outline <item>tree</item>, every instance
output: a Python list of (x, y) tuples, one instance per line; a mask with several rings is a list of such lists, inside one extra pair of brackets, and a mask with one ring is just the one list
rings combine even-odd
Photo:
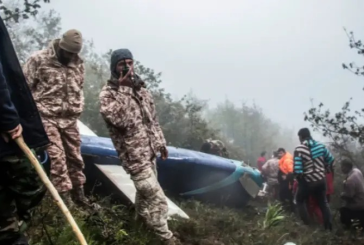
[[(194, 149), (199, 149), (205, 138), (209, 137), (213, 131), (208, 126), (206, 121), (202, 118), (201, 113), (204, 108), (205, 103), (192, 95), (187, 96), (180, 100), (175, 101), (171, 99), (170, 94), (165, 92), (160, 86), (162, 82), (161, 78), (162, 74), (144, 66), (139, 61), (135, 61), (135, 67), (136, 71), (146, 83), (155, 100), (160, 123), (166, 138), (169, 143), (176, 146)], [(110, 60), (111, 50), (104, 54), (98, 54), (95, 50), (93, 42), (88, 40), (84, 40), (84, 46), (80, 55), (84, 60), (86, 73), (84, 89), (85, 101), (85, 107), (81, 117), (82, 121), (99, 135), (108, 137), (108, 133), (104, 122), (99, 113), (99, 102), (98, 97), (102, 88), (106, 83), (110, 76)], [(8, 28), (20, 61), (24, 63), (33, 52), (39, 50), (46, 48), (52, 39), (60, 37), (61, 31), (61, 18), (56, 11), (52, 10), (45, 13), (40, 13), (34, 17), (34, 26), (23, 22), (17, 22), (11, 19), (8, 22)], [(12, 7), (17, 9), (17, 4)]]
[(61, 17), (55, 10), (51, 10), (46, 13), (41, 13), (34, 18), (34, 24), (32, 25), (22, 22), (16, 22), (10, 19), (7, 23), (7, 26), (9, 34), (16, 49), (19, 60), (22, 64), (25, 63), (26, 60), (34, 51), (41, 50), (47, 47), (52, 39), (59, 37), (61, 32)]
[[(206, 109), (207, 101), (200, 100), (191, 92), (179, 100), (173, 100), (170, 95), (161, 87), (162, 81), (162, 73), (156, 72), (150, 68), (143, 66), (141, 62), (135, 61), (136, 72), (146, 82), (147, 87), (154, 97), (159, 121), (167, 141), (169, 145), (191, 149), (198, 150), (207, 138), (221, 139), (226, 144), (232, 158), (244, 159), (246, 155), (251, 161), (265, 148), (271, 150), (279, 147), (276, 143), (281, 133), (279, 126), (271, 122), (255, 104), (251, 107), (245, 105), (238, 109), (230, 102), (219, 106), (214, 115), (216, 119), (210, 121), (204, 118), (203, 113)], [(84, 61), (86, 73), (84, 88), (85, 102), (85, 107), (81, 117), (82, 121), (100, 136), (108, 137), (106, 126), (99, 112), (99, 93), (110, 77), (110, 58), (112, 50), (102, 54), (96, 53), (92, 40), (84, 40), (84, 46), (80, 55)], [(18, 23), (13, 20), (8, 21), (9, 30), (20, 60), (23, 64), (33, 52), (47, 47), (52, 39), (60, 37), (61, 31), (61, 18), (56, 11), (52, 10), (45, 13), (40, 13), (34, 17), (34, 26), (23, 22)]]
[(251, 163), (256, 161), (256, 159), (262, 151), (266, 150), (269, 154), (280, 147), (290, 149), (294, 146), (294, 142), (292, 138), (292, 132), (286, 129), (282, 128), (265, 116), (261, 108), (254, 103), (250, 107), (247, 103), (243, 103), (239, 108), (227, 99), (225, 102), (218, 105), (217, 108), (211, 110), (207, 115), (208, 120), (210, 125), (221, 132), (222, 139), (224, 138), (232, 152), (233, 158), (242, 159)]
[[(340, 111), (336, 113), (331, 113), (329, 109), (324, 109), (323, 103), (321, 103), (316, 107), (313, 105), (305, 115), (304, 120), (310, 122), (313, 129), (320, 132), (331, 140), (331, 147), (342, 156), (350, 158), (355, 161), (354, 153), (358, 153), (358, 148), (360, 151), (364, 143), (364, 126), (362, 123), (364, 108), (359, 111), (352, 111), (350, 108), (350, 100), (344, 103), (344, 105)], [(349, 39), (349, 47), (357, 51), (360, 56), (364, 55), (364, 44), (359, 40), (355, 39), (353, 32), (348, 33), (345, 29), (345, 31)], [(347, 70), (360, 77), (364, 76), (364, 65), (357, 65), (353, 62), (348, 64), (343, 63), (342, 67)]]
[[(0, 10), (2, 11), (3, 15), (3, 20), (6, 22), (12, 20), (18, 23), (21, 19), (27, 19), (31, 16), (35, 17), (38, 13), (38, 9), (42, 8), (41, 7), (39, 3), (42, 1), (38, 0), (31, 0), (33, 1), (25, 0), (21, 1), (23, 2), (22, 6), (20, 5), (18, 0), (15, 4), (13, 0), (13, 2), (0, 0)], [(48, 3), (51, 1), (49, 0), (43, 0), (44, 3)], [(13, 8), (8, 6), (14, 6), (13, 3), (18, 7)]]

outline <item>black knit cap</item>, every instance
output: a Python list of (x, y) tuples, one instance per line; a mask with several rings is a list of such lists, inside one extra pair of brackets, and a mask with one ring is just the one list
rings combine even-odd
[(133, 61), (133, 56), (131, 52), (127, 49), (120, 49), (113, 51), (111, 56), (110, 69), (111, 72), (113, 77), (118, 78), (120, 74), (116, 71), (116, 67), (118, 63), (122, 60), (127, 59), (132, 59)]

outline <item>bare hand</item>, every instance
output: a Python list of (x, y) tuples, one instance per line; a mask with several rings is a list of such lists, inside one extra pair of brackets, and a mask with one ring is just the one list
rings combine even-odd
[(2, 136), (5, 142), (8, 143), (10, 139), (14, 140), (18, 138), (22, 135), (23, 130), (21, 125), (19, 124), (17, 127), (11, 130), (4, 133), (2, 133)]
[(123, 78), (122, 73), (121, 73), (120, 77), (118, 81), (120, 82), (118, 83), (123, 83), (131, 74), (133, 70), (133, 68), (130, 68), (127, 74), (126, 74)]
[(168, 157), (168, 152), (167, 148), (163, 146), (164, 147), (161, 147), (160, 151), (162, 160), (166, 160)]

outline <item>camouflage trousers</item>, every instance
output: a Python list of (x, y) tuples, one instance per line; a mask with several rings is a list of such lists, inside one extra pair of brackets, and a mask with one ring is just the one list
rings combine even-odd
[(168, 217), (168, 208), (167, 199), (157, 179), (157, 172), (155, 167), (151, 168), (148, 168), (137, 174), (131, 176), (137, 191), (135, 201), (135, 207), (137, 212), (144, 220), (149, 227), (155, 231), (156, 235), (160, 237), (163, 240), (168, 240), (173, 237), (173, 233), (169, 230), (167, 221)]
[(29, 161), (25, 156), (23, 157), (12, 156), (0, 160), (0, 244), (11, 244), (10, 240), (13, 240), (20, 236), (19, 221), (29, 222), (31, 216), (30, 213), (32, 208), (33, 208), (40, 203), (46, 191), (45, 187), (35, 170)]
[(83, 172), (84, 164), (81, 154), (81, 140), (78, 127), (76, 122), (65, 128), (60, 128), (54, 123), (43, 120), (43, 124), (51, 144), (47, 149), (51, 161), (50, 178), (57, 191), (61, 193), (67, 192), (75, 187), (84, 185), (86, 178)]

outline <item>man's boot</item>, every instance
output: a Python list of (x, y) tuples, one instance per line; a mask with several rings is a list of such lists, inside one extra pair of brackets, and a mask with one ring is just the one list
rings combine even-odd
[(101, 207), (100, 206), (96, 204), (92, 204), (89, 199), (85, 196), (83, 186), (78, 186), (80, 187), (73, 187), (75, 188), (71, 190), (72, 198), (75, 204), (76, 204), (82, 207), (90, 208), (96, 210), (97, 210)]

